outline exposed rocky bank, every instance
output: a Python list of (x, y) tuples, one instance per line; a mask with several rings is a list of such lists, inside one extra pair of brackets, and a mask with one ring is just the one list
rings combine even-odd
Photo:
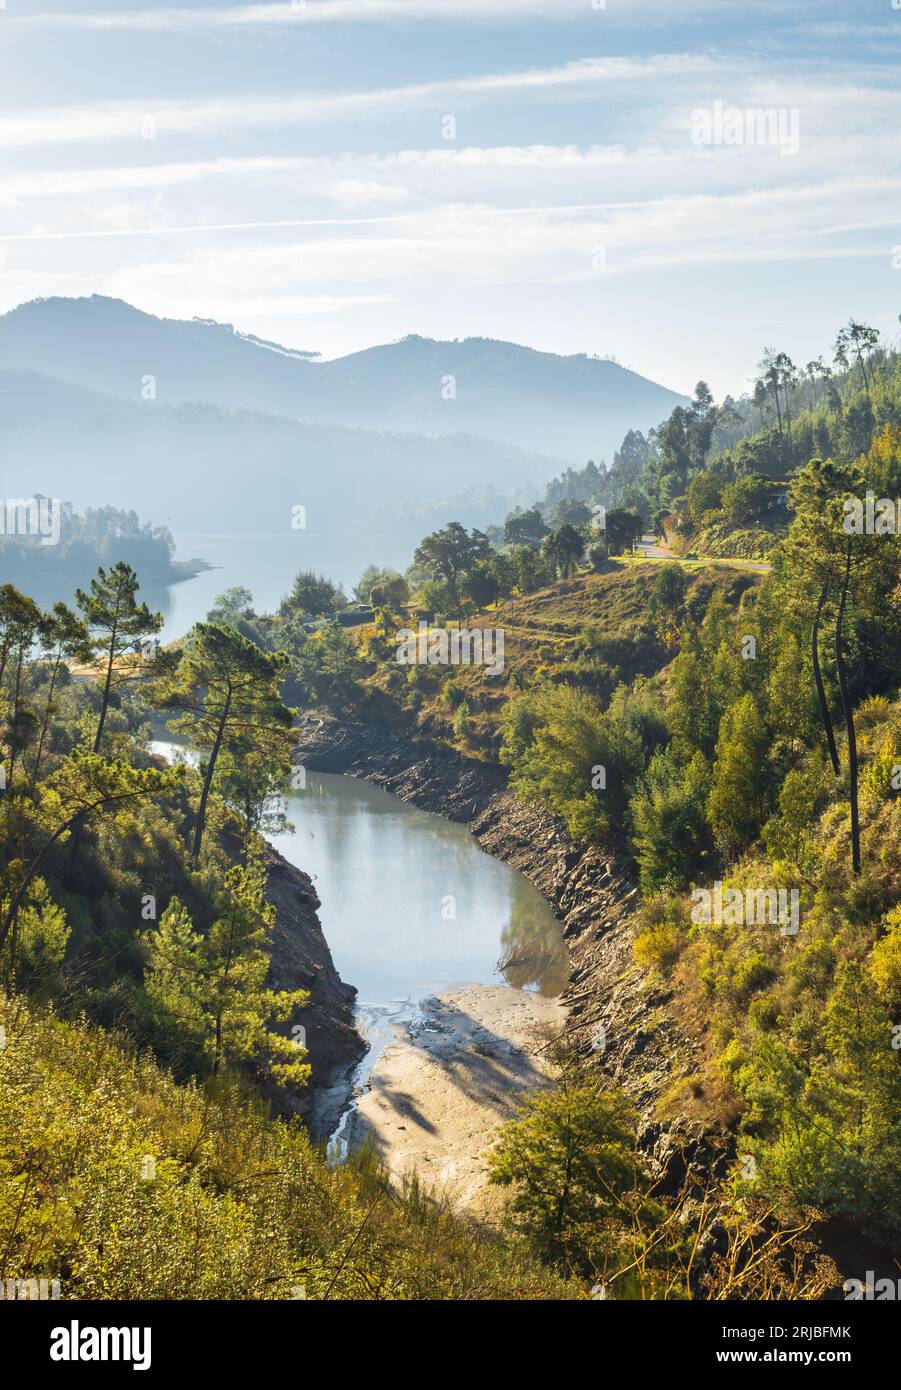
[(268, 852), (267, 898), (276, 906), (276, 920), (273, 933), (269, 980), (272, 987), (281, 990), (306, 989), (310, 995), (309, 1005), (298, 1014), (298, 1021), (304, 1026), (312, 1084), (300, 1090), (271, 1087), (269, 1097), (279, 1110), (303, 1117), (315, 1139), (328, 1136), (350, 1099), (352, 1073), (367, 1048), (353, 1021), (356, 988), (340, 979), (316, 912), (321, 904), (310, 877), (283, 858), (270, 846)]

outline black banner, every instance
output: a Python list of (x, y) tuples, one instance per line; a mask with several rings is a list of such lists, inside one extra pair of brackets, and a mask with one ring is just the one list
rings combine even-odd
[[(894, 1304), (847, 1301), (807, 1303), (618, 1303), (588, 1300), (575, 1303), (463, 1304), (308, 1302), (302, 1300), (280, 1303), (4, 1302), (0, 1314), (7, 1344), (24, 1372), (37, 1371), (63, 1383), (74, 1377), (92, 1379), (125, 1372), (160, 1377), (198, 1370), (235, 1377), (236, 1369), (258, 1361), (260, 1374), (306, 1378), (324, 1357), (354, 1349), (363, 1371), (366, 1359), (383, 1366), (386, 1348), (394, 1358), (403, 1354), (403, 1337), (410, 1337), (413, 1353), (424, 1333), (442, 1364), (464, 1328), (480, 1334), (480, 1347), (496, 1346), (507, 1368), (520, 1348), (531, 1358), (544, 1329), (574, 1335), (573, 1354), (602, 1358), (597, 1364), (631, 1362), (635, 1373), (703, 1370), (727, 1382), (736, 1369), (766, 1371), (773, 1366), (793, 1366), (804, 1372), (834, 1367), (856, 1375), (888, 1365), (896, 1354), (898, 1325)], [(556, 1341), (546, 1348), (555, 1362), (568, 1360), (567, 1344)]]

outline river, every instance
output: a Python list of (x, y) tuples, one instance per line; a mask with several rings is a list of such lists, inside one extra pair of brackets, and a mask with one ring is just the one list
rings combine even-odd
[[(285, 809), (293, 829), (268, 838), (287, 860), (310, 875), (322, 904), (318, 914), (339, 975), (358, 989), (357, 1024), (371, 1046), (354, 1079), (357, 1088), (365, 1087), (375, 1062), (392, 1039), (396, 1027), (417, 1020), (423, 1001), (438, 990), (465, 984), (504, 984), (554, 997), (563, 989), (570, 968), (559, 923), (546, 902), (522, 875), (484, 852), (466, 827), (418, 809), (363, 781), (339, 775), (305, 772), (305, 788), (286, 797)], [(169, 741), (157, 741), (153, 749), (171, 759), (180, 750)]]

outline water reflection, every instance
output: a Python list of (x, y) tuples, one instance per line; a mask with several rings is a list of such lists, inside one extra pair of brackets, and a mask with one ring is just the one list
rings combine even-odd
[(571, 967), (558, 922), (554, 919), (555, 932), (548, 929), (547, 915), (549, 910), (543, 899), (539, 898), (536, 903), (522, 896), (513, 905), (510, 918), (501, 933), (502, 953), (496, 967), (509, 984), (517, 988), (535, 988), (548, 997), (555, 997), (561, 993), (568, 979)]
[(358, 987), (361, 1004), (382, 1004), (418, 997), (444, 985), (506, 981), (519, 988), (533, 987), (551, 996), (561, 991), (568, 971), (560, 926), (546, 903), (521, 875), (484, 853), (465, 828), (414, 808), (364, 782), (335, 775), (307, 773), (307, 789), (288, 798), (287, 812), (295, 831), (273, 839), (283, 854), (313, 876), (322, 904), (319, 916), (339, 972)]

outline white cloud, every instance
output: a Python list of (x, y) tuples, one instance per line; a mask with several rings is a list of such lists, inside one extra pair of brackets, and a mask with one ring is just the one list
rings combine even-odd
[(714, 60), (708, 55), (680, 53), (634, 58), (587, 58), (552, 67), (453, 79), (396, 87), (303, 97), (243, 95), (193, 101), (119, 101), (77, 106), (28, 109), (0, 117), (0, 147), (17, 147), (140, 138), (149, 120), (156, 134), (225, 135), (252, 128), (273, 128), (409, 109), (457, 97), (480, 97), (506, 93), (526, 93), (585, 85), (658, 82), (714, 71)]
[[(264, 3), (203, 8), (114, 9), (85, 14), (50, 12), (18, 18), (19, 24), (35, 27), (90, 31), (179, 32), (292, 25), (434, 22), (443, 23), (509, 22), (515, 24), (583, 20), (640, 22), (642, 18), (666, 17), (673, 8), (672, 0), (608, 0), (594, 5), (591, 0), (298, 0), (293, 3)], [(679, 0), (680, 17), (745, 8), (744, 0)], [(779, 0), (758, 0), (757, 10), (779, 11)]]
[[(449, 178), (470, 183), (483, 175), (497, 193), (497, 174), (521, 175), (524, 182), (542, 176), (582, 177), (595, 172), (613, 170), (642, 177), (658, 173), (667, 163), (691, 161), (695, 153), (681, 140), (679, 150), (664, 150), (658, 147), (551, 145), (405, 149), (378, 154), (347, 152), (330, 156), (254, 157), (172, 162), (157, 164), (35, 169), (0, 176), (0, 204), (23, 200), (85, 197), (93, 200), (98, 193), (187, 188), (205, 183), (236, 184), (245, 190), (251, 181), (262, 181), (275, 188), (306, 186), (324, 190), (344, 202), (399, 201), (422, 193), (429, 181), (446, 188)], [(406, 176), (412, 181), (406, 186), (395, 181)], [(387, 175), (392, 181), (385, 183), (373, 175)]]
[(128, 225), (124, 222), (114, 227), (59, 230), (37, 227), (30, 231), (0, 235), (0, 243), (44, 242), (78, 240), (85, 241), (132, 237), (147, 238), (174, 235), (208, 234), (226, 232), (289, 229), (305, 229), (330, 225), (360, 226), (398, 220), (390, 217), (336, 219), (287, 219), (244, 221), (224, 223), (210, 221), (191, 224)]
[(292, 174), (305, 167), (320, 167), (321, 161), (314, 159), (255, 157), (175, 162), (163, 164), (36, 170), (0, 176), (0, 200), (87, 195), (109, 190), (136, 190), (184, 186), (212, 179), (244, 178), (277, 174)]
[[(644, 200), (650, 191), (691, 193), (822, 181), (829, 177), (890, 170), (899, 166), (893, 119), (881, 126), (870, 120), (870, 97), (887, 112), (901, 112), (901, 94), (815, 90), (803, 104), (799, 158), (783, 159), (767, 145), (696, 147), (689, 137), (689, 104), (657, 113), (657, 144), (438, 146), (372, 153), (347, 151), (326, 155), (276, 157), (267, 155), (73, 168), (31, 169), (0, 176), (0, 206), (22, 219), (21, 233), (34, 224), (26, 216), (29, 207), (41, 202), (40, 215), (56, 232), (103, 231), (120, 199), (137, 209), (136, 233), (145, 234), (186, 226), (290, 222), (299, 196), (304, 198), (304, 217), (296, 225), (313, 225), (328, 218), (330, 200), (366, 216), (404, 202), (490, 202), (503, 208), (529, 198), (535, 205), (594, 201), (615, 193), (617, 201)], [(764, 100), (770, 93), (753, 91), (754, 98)]]
[[(533, 279), (593, 279), (592, 252), (599, 244), (607, 249), (610, 273), (621, 274), (646, 265), (676, 265), (702, 256), (709, 262), (819, 255), (832, 239), (894, 226), (901, 176), (827, 180), (817, 185), (712, 195), (707, 193), (652, 198), (631, 202), (581, 203), (502, 209), (480, 204), (452, 204), (380, 218), (315, 219), (156, 229), (166, 236), (166, 256), (120, 272), (152, 276), (190, 303), (191, 293), (210, 282), (212, 298), (224, 293), (225, 284), (244, 286), (249, 294), (276, 297), (339, 283), (366, 286), (368, 293), (382, 294), (392, 283), (426, 275), (450, 278), (462, 287), (485, 282), (521, 283)], [(242, 240), (228, 246), (216, 238), (224, 231), (239, 233), (261, 229), (300, 231), (303, 237), (273, 244)], [(142, 229), (124, 229), (76, 235), (84, 243), (140, 234)], [(2, 241), (42, 243), (71, 235), (39, 232), (25, 238), (6, 238)], [(189, 232), (207, 235), (202, 248), (192, 249), (193, 236), (181, 246), (169, 239)]]
[(351, 206), (382, 204), (394, 204), (411, 201), (416, 195), (411, 188), (370, 179), (343, 179), (328, 184), (325, 189), (326, 194), (338, 202)]
[[(29, 26), (88, 30), (92, 31), (119, 30), (146, 32), (179, 32), (252, 26), (305, 25), (327, 23), (396, 22), (459, 19), (469, 22), (481, 19), (522, 20), (549, 18), (546, 0), (456, 0), (452, 7), (443, 0), (307, 0), (296, 3), (265, 3), (204, 8), (117, 9), (86, 14), (47, 12), (22, 19)], [(554, 0), (560, 14), (585, 14), (591, 0)]]

